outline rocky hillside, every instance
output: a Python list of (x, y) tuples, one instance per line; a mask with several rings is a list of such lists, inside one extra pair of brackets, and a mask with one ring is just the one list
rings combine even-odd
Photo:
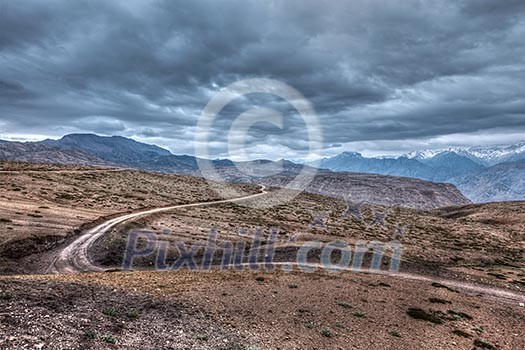
[(483, 170), (485, 166), (472, 160), (468, 157), (451, 151), (445, 151), (426, 158), (411, 158), (404, 156), (396, 158), (373, 158), (363, 157), (360, 153), (354, 152), (344, 152), (334, 157), (323, 159), (320, 164), (320, 168), (327, 169), (338, 172), (356, 172), (398, 176), (416, 178), (429, 181), (440, 182), (447, 182), (452, 178), (469, 174), (473, 174)]
[(428, 179), (435, 181), (448, 181), (452, 178), (465, 175), (475, 174), (483, 170), (485, 167), (480, 164), (475, 162), (469, 158), (458, 154), (454, 152), (442, 152), (429, 159), (420, 161), (433, 168), (433, 175)]
[(357, 172), (399, 176), (410, 177), (425, 179), (430, 179), (434, 176), (434, 171), (431, 166), (426, 165), (416, 160), (404, 157), (396, 158), (371, 158), (363, 157), (360, 153), (354, 152), (344, 152), (334, 157), (323, 159), (320, 164), (320, 168), (328, 169), (333, 171), (342, 172)]
[(52, 146), (37, 142), (33, 143), (13, 142), (0, 142), (0, 160), (7, 160), (37, 163), (52, 163), (69, 164), (92, 165), (109, 165), (110, 163), (101, 159), (94, 155), (78, 149), (65, 149)]
[(71, 150), (80, 150), (84, 152), (92, 154), (99, 158), (111, 163), (116, 163), (130, 165), (139, 164), (145, 161), (149, 161), (153, 158), (159, 156), (168, 156), (172, 154), (169, 151), (159, 147), (142, 143), (126, 138), (119, 136), (104, 137), (92, 134), (69, 134), (58, 140), (45, 140), (39, 143), (63, 149)]
[(174, 155), (167, 150), (154, 145), (145, 144), (131, 139), (119, 136), (108, 137), (91, 134), (69, 134), (58, 140), (47, 140), (36, 142), (10, 142), (4, 141), (0, 143), (0, 160), (25, 161), (39, 163), (75, 164), (92, 165), (114, 165), (144, 170), (183, 174), (195, 174), (198, 168), (195, 156), (179, 155)]
[[(471, 203), (454, 185), (443, 183), (434, 183), (416, 179), (372, 174), (336, 172), (323, 172), (318, 173), (306, 189), (306, 192), (347, 199), (353, 202), (362, 202), (392, 206), (400, 206), (410, 208), (429, 209), (447, 206), (460, 205)], [(286, 185), (291, 179), (285, 176), (276, 176), (263, 180), (264, 184), (278, 187)]]
[(469, 175), (457, 178), (451, 180), (465, 195), (475, 202), (513, 201), (514, 200), (525, 200), (525, 160), (513, 162), (505, 162), (488, 168), (474, 175)]

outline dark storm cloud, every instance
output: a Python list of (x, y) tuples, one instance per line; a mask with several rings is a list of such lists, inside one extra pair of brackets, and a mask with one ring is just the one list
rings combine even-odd
[[(362, 142), (372, 149), (381, 149), (381, 143), (404, 151), (410, 144), (419, 145), (422, 139), (433, 139), (452, 134), (464, 135), (491, 134), (491, 130), (525, 132), (525, 49), (522, 43), (525, 32), (525, 6), (523, 1), (356, 1), (109, 1), (0, 1), (0, 137), (60, 136), (70, 132), (96, 132), (102, 134), (117, 134), (157, 143), (179, 153), (191, 153), (195, 126), (200, 112), (217, 90), (240, 79), (256, 77), (274, 78), (292, 85), (312, 102), (321, 118), (325, 142), (335, 150), (351, 147), (353, 142)], [(216, 125), (217, 143), (225, 142), (232, 119), (245, 110), (261, 105), (285, 112), (291, 107), (279, 99), (259, 98), (255, 96), (238, 101), (222, 114), (224, 120)], [(289, 148), (303, 149), (307, 143), (303, 140), (304, 122), (291, 117), (280, 140)], [(271, 148), (280, 141), (268, 125), (257, 125), (254, 129), (263, 136), (251, 135), (250, 140), (266, 140), (269, 146), (264, 149), (270, 159), (283, 151)], [(397, 146), (403, 140), (403, 148)]]

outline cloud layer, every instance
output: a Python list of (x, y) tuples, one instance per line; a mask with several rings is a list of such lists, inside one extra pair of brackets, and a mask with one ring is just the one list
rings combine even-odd
[[(219, 89), (241, 79), (262, 77), (276, 79), (290, 84), (312, 102), (320, 117), (328, 155), (351, 149), (371, 154), (404, 152), (414, 148), (515, 141), (525, 134), (525, 4), (521, 1), (350, 1), (346, 2), (322, 1), (31, 1), (0, 1), (0, 138), (58, 137), (69, 132), (90, 132), (122, 135), (167, 147), (175, 153), (193, 153), (194, 129), (202, 109)], [(260, 122), (250, 133), (250, 151), (255, 157), (278, 158), (300, 158), (307, 143), (303, 122), (283, 100), (256, 95), (236, 100), (221, 113), (212, 147), (218, 156), (228, 156), (226, 140), (231, 123), (241, 112), (256, 107), (273, 108), (288, 116), (284, 131)]]

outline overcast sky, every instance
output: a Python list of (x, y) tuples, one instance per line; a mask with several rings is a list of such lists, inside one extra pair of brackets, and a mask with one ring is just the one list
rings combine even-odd
[[(125, 136), (166, 147), (176, 154), (193, 154), (194, 129), (201, 111), (216, 92), (235, 81), (247, 78), (273, 78), (293, 86), (312, 102), (319, 116), (326, 145), (325, 156), (347, 151), (359, 151), (368, 155), (404, 153), (416, 149), (516, 142), (525, 138), (525, 0), (461, 1), (225, 1), (52, 1), (0, 0), (0, 139), (32, 140), (78, 132)], [(284, 130), (261, 122), (250, 130), (249, 149), (254, 158), (299, 158), (308, 142), (303, 123), (286, 102), (278, 99), (255, 95), (235, 101), (223, 111), (215, 129), (214, 148), (218, 156), (226, 156), (225, 143), (232, 120), (245, 110), (259, 107), (276, 109), (286, 115)]]

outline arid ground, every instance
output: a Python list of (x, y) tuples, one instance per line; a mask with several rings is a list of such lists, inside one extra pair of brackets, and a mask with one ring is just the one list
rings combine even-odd
[[(525, 347), (525, 241), (525, 204), (520, 202), (487, 204), (424, 210), (366, 204), (362, 206), (314, 194), (300, 194), (291, 202), (268, 209), (253, 209), (234, 202), (188, 207), (137, 217), (114, 226), (87, 250), (86, 255), (94, 265), (107, 270), (99, 273), (43, 274), (56, 255), (90, 229), (111, 218), (151, 208), (220, 200), (203, 179), (117, 169), (2, 163), (0, 190), (0, 244), (2, 276), (0, 280), (0, 348), (8, 349), (329, 349), (521, 349)], [(137, 229), (151, 231), (159, 242), (167, 243), (167, 266), (180, 257), (175, 243), (206, 243), (210, 230), (217, 229), (219, 241), (245, 242), (247, 249), (253, 247), (251, 240), (257, 229), (261, 230), (263, 248), (268, 244), (271, 231), (278, 232), (275, 262), (295, 261), (297, 250), (304, 242), (344, 240), (352, 247), (359, 241), (401, 242), (403, 250), (399, 274), (387, 273), (391, 255), (387, 252), (379, 273), (369, 273), (370, 256), (366, 256), (363, 270), (332, 273), (320, 268), (310, 274), (300, 271), (284, 272), (280, 264), (275, 271), (221, 271), (217, 268), (207, 271), (154, 271), (155, 253), (136, 260), (132, 271), (120, 271), (129, 233)], [(259, 186), (241, 185), (247, 193), (260, 193)], [(318, 263), (320, 252), (313, 250), (308, 259)], [(202, 249), (195, 255), (200, 262), (204, 253)]]

